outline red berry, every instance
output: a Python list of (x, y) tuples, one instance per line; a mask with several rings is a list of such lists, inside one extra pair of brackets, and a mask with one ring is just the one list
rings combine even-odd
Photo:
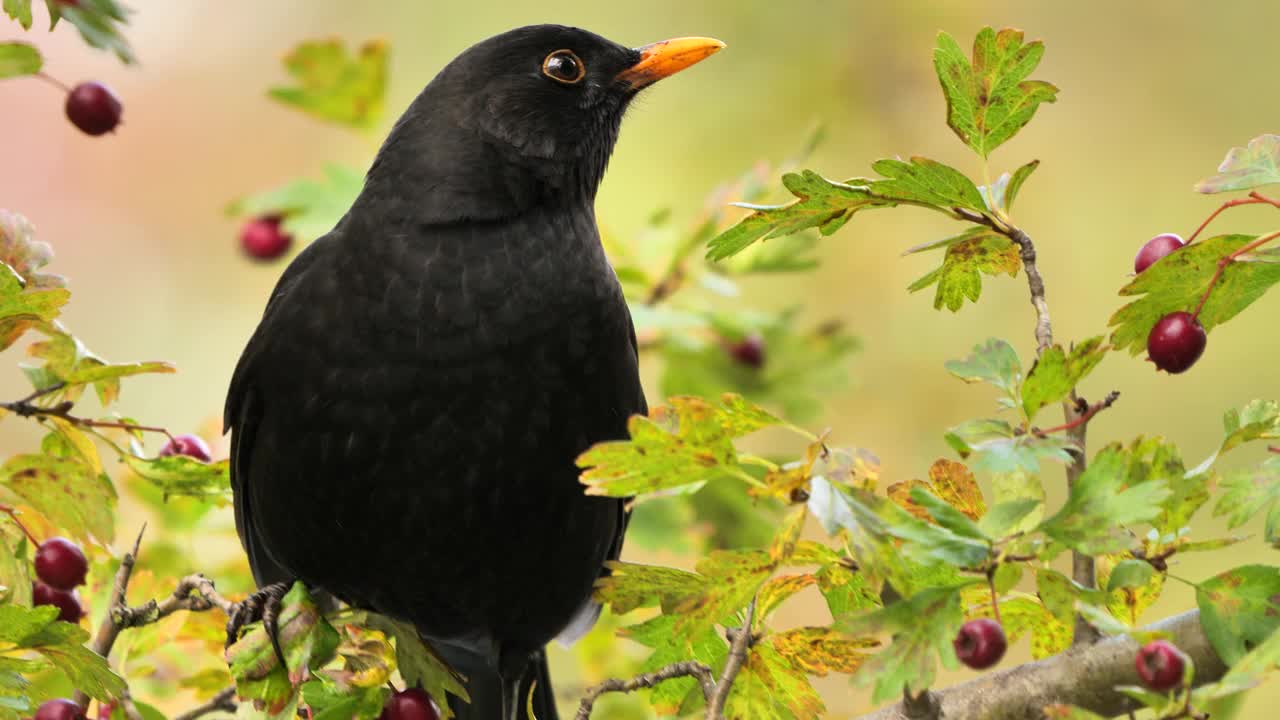
[(159, 451), (159, 456), (184, 455), (203, 462), (211, 462), (211, 452), (207, 443), (200, 437), (190, 434), (183, 434), (171, 437)]
[(728, 353), (736, 362), (754, 369), (760, 369), (765, 364), (765, 347), (763, 338), (757, 334), (751, 334), (739, 341), (731, 344), (727, 347)]
[(116, 702), (106, 702), (108, 703), (98, 702), (98, 720), (110, 720), (111, 715), (114, 713), (116, 706)]
[(46, 584), (55, 589), (66, 591), (71, 591), (77, 586), (84, 584), (88, 569), (88, 562), (80, 547), (70, 540), (60, 537), (53, 537), (42, 543), (35, 553), (34, 563), (37, 576)]
[(1135, 257), (1134, 266), (1135, 273), (1141, 273), (1160, 259), (1185, 246), (1183, 239), (1175, 234), (1167, 233), (1156, 236), (1143, 245)]
[(425, 691), (416, 687), (393, 693), (387, 702), (378, 720), (439, 720), (439, 715), (433, 703)]
[(97, 136), (115, 129), (120, 122), (122, 110), (122, 104), (112, 91), (103, 84), (95, 82), (85, 82), (74, 87), (68, 94), (65, 105), (66, 115), (74, 125), (87, 134)]
[(34, 720), (85, 720), (84, 710), (78, 705), (70, 700), (64, 699), (52, 699), (41, 704), (34, 716)]
[(250, 221), (241, 229), (240, 240), (244, 251), (252, 258), (259, 260), (269, 260), (277, 258), (284, 254), (291, 245), (293, 240), (292, 236), (283, 232), (280, 225), (282, 218), (278, 216), (265, 216)]
[(59, 610), (58, 620), (77, 624), (83, 615), (83, 610), (80, 604), (78, 592), (73, 590), (69, 592), (56, 589), (38, 580), (33, 583), (33, 602), (34, 606), (49, 605), (56, 606)]
[(1139, 677), (1146, 686), (1157, 691), (1166, 691), (1179, 686), (1183, 681), (1185, 666), (1185, 657), (1177, 647), (1164, 640), (1155, 640), (1142, 647), (1135, 656), (1135, 664)]
[(1179, 311), (1163, 316), (1152, 329), (1148, 337), (1147, 346), (1150, 359), (1155, 363), (1158, 369), (1174, 374), (1182, 373), (1192, 367), (1205, 350), (1207, 338), (1204, 328), (1194, 316), (1187, 312)]
[(1007, 640), (1001, 625), (991, 618), (980, 618), (965, 622), (952, 643), (958, 657), (963, 663), (974, 669), (986, 669), (998, 663), (1007, 649)]

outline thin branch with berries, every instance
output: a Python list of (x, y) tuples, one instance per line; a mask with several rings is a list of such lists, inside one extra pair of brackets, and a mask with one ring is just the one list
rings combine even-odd
[(37, 401), (62, 390), (66, 387), (66, 383), (60, 382), (38, 390), (16, 401), (0, 402), (0, 408), (24, 418), (33, 418), (40, 421), (46, 418), (56, 418), (78, 427), (90, 429), (118, 429), (130, 432), (146, 432), (161, 433), (172, 440), (173, 437), (168, 430), (162, 427), (140, 425), (128, 422), (96, 420), (70, 415), (75, 403), (68, 401), (63, 401), (50, 406), (40, 405)]

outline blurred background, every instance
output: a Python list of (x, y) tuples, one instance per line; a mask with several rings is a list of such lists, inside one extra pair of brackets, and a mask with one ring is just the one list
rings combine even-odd
[[(1104, 332), (1139, 245), (1160, 231), (1188, 234), (1221, 200), (1191, 192), (1193, 182), (1213, 172), (1228, 148), (1280, 127), (1280, 93), (1274, 92), (1280, 3), (767, 2), (743, 0), (616, 2), (351, 3), (333, 0), (185, 2), (134, 0), (128, 35), (141, 64), (126, 68), (107, 54), (88, 50), (68, 26), (27, 36), (46, 55), (46, 72), (68, 84), (93, 78), (112, 86), (124, 103), (124, 124), (115, 135), (90, 139), (64, 120), (61, 93), (34, 78), (0, 81), (0, 206), (26, 215), (57, 254), (51, 270), (68, 276), (74, 297), (62, 320), (96, 352), (113, 361), (168, 359), (180, 373), (128, 380), (118, 409), (127, 416), (215, 439), (230, 372), (284, 263), (253, 264), (238, 251), (238, 222), (222, 213), (228, 201), (302, 177), (319, 177), (326, 162), (366, 167), (390, 123), (443, 64), (473, 42), (518, 25), (545, 21), (579, 25), (631, 46), (679, 35), (711, 35), (728, 43), (725, 52), (646, 93), (629, 116), (596, 205), (603, 225), (612, 237), (640, 243), (654, 210), (668, 207), (679, 223), (692, 222), (711, 189), (762, 162), (792, 156), (819, 123), (828, 136), (805, 165), (833, 179), (865, 174), (874, 158), (924, 154), (980, 176), (980, 165), (948, 128), (931, 58), (937, 31), (946, 29), (966, 47), (982, 25), (1020, 27), (1049, 48), (1037, 76), (1061, 87), (1058, 103), (1043, 106), (1030, 126), (992, 156), (995, 173), (1039, 157), (1043, 164), (1019, 196), (1016, 219), (1037, 241), (1057, 338), (1068, 342)], [(804, 323), (839, 317), (862, 344), (844, 363), (850, 382), (822, 396), (822, 413), (805, 424), (831, 428), (835, 442), (874, 450), (889, 483), (923, 476), (935, 457), (951, 456), (941, 437), (947, 427), (992, 411), (992, 393), (955, 381), (941, 367), (988, 336), (1004, 337), (1030, 359), (1033, 321), (1024, 278), (985, 278), (983, 300), (954, 314), (932, 309), (932, 291), (908, 295), (906, 285), (935, 266), (937, 257), (899, 256), (908, 246), (952, 234), (955, 224), (931, 212), (905, 210), (862, 214), (818, 246), (818, 272), (748, 279), (738, 301), (767, 309), (801, 304)], [(1114, 353), (1085, 384), (1090, 399), (1118, 388), (1123, 398), (1091, 424), (1091, 444), (1155, 434), (1172, 439), (1192, 466), (1218, 447), (1223, 412), (1256, 397), (1280, 398), (1279, 298), (1273, 294), (1212, 334), (1205, 357), (1183, 377), (1158, 374), (1142, 360)], [(327, 35), (356, 43), (383, 37), (392, 47), (386, 118), (367, 137), (326, 126), (268, 100), (265, 88), (286, 81), (279, 58), (298, 41)], [(169, 537), (202, 568), (242, 566), (227, 508)], [(819, 682), (833, 718), (867, 710), (867, 695), (835, 676)], [(1218, 221), (1216, 231), (1256, 232), (1277, 227), (1274, 209), (1243, 208)], [(35, 427), (11, 422), (0, 428), (0, 450), (7, 456), (39, 441)], [(1280, 691), (1274, 684), (1250, 695), (1238, 718), (1269, 718)], [(1150, 621), (1191, 606), (1191, 593), (1175, 586), (1145, 616)], [(1221, 570), (1216, 554), (1180, 561), (1176, 573), (1198, 580)], [(128, 498), (118, 527), (126, 538), (155, 510)], [(800, 624), (824, 610), (816, 594), (781, 614), (779, 624)], [(629, 559), (687, 564), (673, 548), (630, 547)], [(557, 654), (558, 684), (568, 695), (577, 681), (574, 656)], [(0, 372), (0, 397), (17, 398), (28, 391), (20, 372)], [(1275, 560), (1256, 540), (1231, 557)], [(1223, 529), (1205, 510), (1196, 527), (1203, 539)], [(1052, 502), (1061, 496), (1061, 469), (1045, 475)], [(0, 24), (9, 40), (23, 35), (16, 24)], [(1004, 664), (1028, 657), (1024, 640)], [(1247, 449), (1228, 463), (1257, 462)], [(655, 379), (649, 386), (651, 404), (661, 400)]]

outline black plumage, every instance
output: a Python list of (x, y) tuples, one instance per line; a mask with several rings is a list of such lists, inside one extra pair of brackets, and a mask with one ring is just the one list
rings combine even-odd
[(619, 556), (626, 519), (621, 500), (585, 497), (573, 459), (595, 442), (626, 437), (627, 417), (647, 410), (638, 375), (634, 328), (619, 285), (600, 244), (592, 203), (628, 103), (642, 87), (714, 52), (720, 43), (695, 37), (632, 50), (580, 29), (533, 25), (473, 45), (441, 71), (398, 120), (369, 171), (362, 194), (333, 230), (306, 248), (285, 270), (233, 375), (225, 415), (232, 437), (232, 473), (238, 529), (259, 585), (300, 579), (349, 603), (410, 621), (468, 676), (473, 705), (455, 708), (462, 718), (523, 718), (525, 702), (513, 700), (518, 683), (540, 678), (534, 701), (539, 720), (556, 718), (541, 648), (567, 629), (586, 629), (595, 618), (590, 591), (608, 559)]

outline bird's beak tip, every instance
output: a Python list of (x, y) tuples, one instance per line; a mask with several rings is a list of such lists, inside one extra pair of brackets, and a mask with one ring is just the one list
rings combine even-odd
[(619, 73), (616, 79), (629, 85), (633, 90), (637, 90), (678, 72), (703, 60), (725, 47), (725, 43), (717, 39), (705, 37), (685, 37), (661, 41), (637, 48), (640, 58), (636, 64)]

